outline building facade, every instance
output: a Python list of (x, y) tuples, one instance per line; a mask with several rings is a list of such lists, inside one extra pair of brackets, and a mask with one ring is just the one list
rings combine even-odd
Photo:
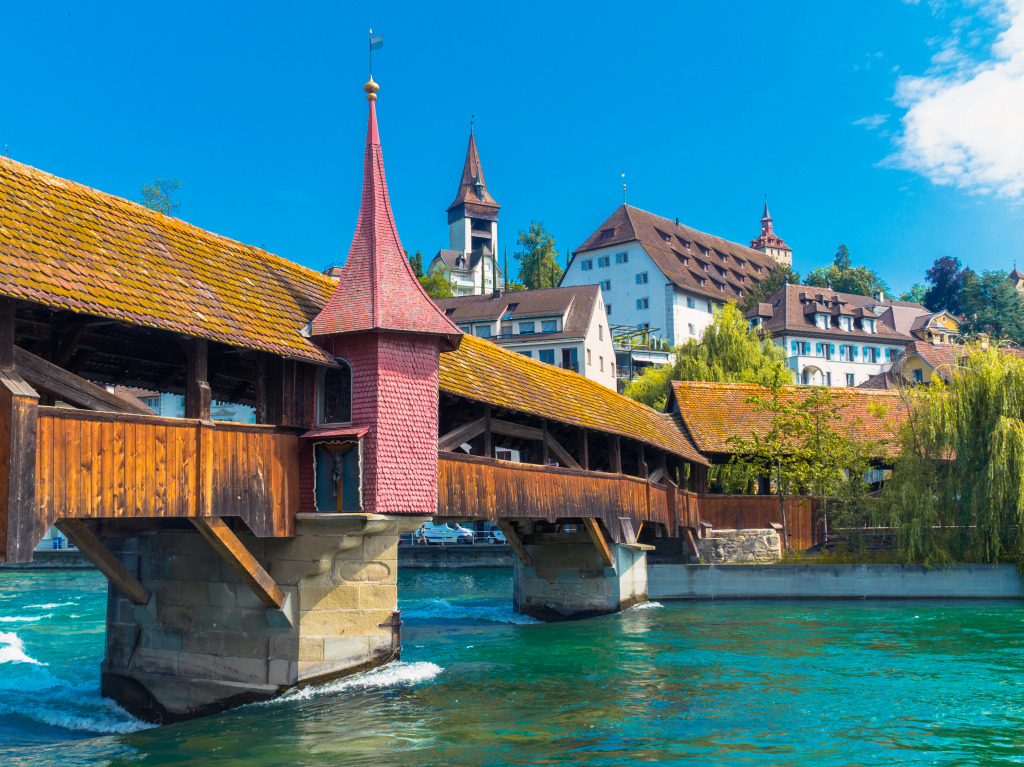
[(449, 229), (449, 249), (440, 250), (431, 261), (426, 273), (432, 275), (440, 271), (448, 273), (456, 295), (477, 295), (505, 288), (504, 274), (497, 262), (498, 214), (500, 207), (487, 189), (472, 129), (457, 196), (447, 210)]
[(438, 299), (434, 301), (464, 333), (489, 340), (505, 348), (536, 360), (578, 373), (611, 389), (616, 389), (615, 352), (600, 289), (594, 285), (503, 293), (499, 291), (488, 294)]
[(750, 247), (772, 257), (777, 262), (792, 266), (793, 259), (792, 250), (773, 230), (773, 220), (769, 212), (766, 197), (761, 222), (761, 232), (758, 238), (751, 241)]
[(784, 350), (798, 384), (855, 387), (891, 370), (893, 363), (905, 348), (919, 340), (928, 341), (956, 337), (956, 317), (947, 312), (932, 313), (920, 304), (893, 300), (880, 293), (870, 297), (799, 285), (786, 285), (766, 302), (758, 304), (746, 314), (752, 327), (771, 334), (772, 340)]
[(679, 223), (627, 205), (622, 205), (575, 251), (561, 282), (563, 286), (597, 284), (601, 289), (609, 322), (618, 326), (629, 326), (648, 333), (651, 338), (665, 341), (674, 346), (699, 337), (710, 322), (716, 307), (737, 300), (764, 278), (777, 263), (771, 255), (693, 229)]

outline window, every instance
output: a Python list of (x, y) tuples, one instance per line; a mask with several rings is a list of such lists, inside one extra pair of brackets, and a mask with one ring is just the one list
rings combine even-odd
[(828, 329), (829, 325), (829, 319), (828, 315), (822, 314), (815, 314), (816, 322), (816, 326), (821, 329)]
[(671, 236), (664, 232), (659, 229), (656, 229), (657, 232), (662, 239), (666, 242), (671, 242)]
[(588, 366), (592, 366), (592, 350), (588, 348), (586, 351), (587, 363)]
[(695, 299), (692, 297), (688, 297), (687, 300), (687, 306), (692, 309), (695, 308)]
[(857, 347), (850, 345), (840, 345), (840, 360), (849, 361), (855, 361), (857, 357)]
[(598, 328), (599, 332), (599, 341), (603, 341), (603, 326), (599, 324)]
[(865, 332), (873, 334), (876, 333), (875, 320), (871, 319), (865, 319), (861, 322), (863, 322)]
[(846, 376), (846, 387), (854, 387), (855, 385), (854, 378), (854, 374), (849, 374), (849, 372)]
[(600, 236), (603, 239), (609, 239), (614, 236), (615, 232), (615, 228), (608, 228), (601, 231)]
[(546, 333), (553, 332), (557, 332), (557, 320), (543, 320), (541, 323), (541, 328), (542, 332)]
[(610, 256), (606, 255), (598, 258), (598, 267), (601, 268), (610, 266)]
[(636, 309), (649, 309), (649, 299), (650, 298), (646, 297), (636, 299)]
[(612, 309), (611, 304), (606, 304), (606, 314), (610, 316)]
[(524, 356), (530, 358), (532, 358), (532, 351), (530, 350), (523, 350), (519, 352), (519, 353)]
[(329, 424), (350, 423), (352, 419), (352, 369), (346, 360), (337, 357), (339, 368), (325, 368), (321, 370), (319, 384), (319, 424)]
[(694, 324), (688, 324), (688, 327), (689, 335), (694, 336), (696, 335), (696, 329)]
[(709, 271), (709, 265), (706, 263), (701, 263), (701, 265), (704, 271)]
[(484, 338), (489, 338), (491, 335), (491, 329), (490, 325), (479, 325), (474, 327), (474, 333), (477, 337)]
[(892, 356), (892, 351), (890, 348), (886, 348), (885, 351), (885, 359), (887, 363), (891, 362)]
[(532, 321), (528, 322), (519, 322), (519, 334), (533, 334), (535, 331), (535, 323)]
[(603, 290), (610, 290), (611, 285), (611, 281), (609, 280), (605, 280), (600, 283), (602, 291)]
[(879, 358), (878, 350), (873, 347), (863, 347), (863, 361), (869, 363), (875, 363), (879, 361), (878, 356)]
[(604, 372), (604, 360), (603, 356), (599, 356), (599, 367), (601, 372)]
[(581, 270), (585, 271), (590, 270), (594, 268), (592, 259), (586, 259), (581, 261)]
[(538, 354), (539, 361), (543, 363), (554, 365), (555, 355), (554, 349), (541, 349)]
[(923, 383), (923, 371), (920, 369), (914, 369), (913, 372), (913, 378), (916, 383)]
[(636, 284), (648, 284), (648, 275), (647, 271), (642, 273), (637, 273), (635, 277), (636, 281)]
[(707, 309), (708, 313), (714, 313), (714, 305), (711, 301), (707, 301)]
[(806, 356), (810, 356), (810, 343), (805, 341), (797, 341), (795, 340), (791, 342), (791, 352), (793, 355)]
[(628, 252), (620, 252), (615, 254), (616, 263), (619, 264), (628, 263)]
[(579, 372), (578, 357), (578, 352), (576, 347), (562, 349), (561, 357), (561, 368), (576, 372)]
[(840, 317), (840, 326), (843, 330), (847, 331), (851, 330), (851, 317)]

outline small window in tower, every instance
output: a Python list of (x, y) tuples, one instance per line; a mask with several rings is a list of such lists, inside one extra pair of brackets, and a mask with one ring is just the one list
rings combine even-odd
[(319, 424), (335, 424), (352, 423), (352, 369), (346, 360), (339, 358), (337, 360), (339, 367), (322, 369), (319, 378)]
[(600, 236), (603, 239), (608, 239), (614, 236), (615, 232), (615, 228), (608, 228), (601, 231)]

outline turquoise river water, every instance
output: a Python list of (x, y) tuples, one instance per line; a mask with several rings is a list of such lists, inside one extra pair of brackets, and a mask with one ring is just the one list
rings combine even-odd
[(564, 624), (539, 624), (512, 614), (510, 573), (496, 570), (450, 571), (407, 570), (399, 576), (404, 621), (404, 661), (365, 674), (204, 719), (163, 727), (144, 726), (98, 695), (106, 584), (97, 572), (0, 572), (0, 765), (521, 765), (615, 765), (643, 762), (662, 763), (828, 765), (895, 764), (991, 764), (1024, 762), (1024, 604), (1013, 602), (736, 602), (648, 604), (615, 616)]

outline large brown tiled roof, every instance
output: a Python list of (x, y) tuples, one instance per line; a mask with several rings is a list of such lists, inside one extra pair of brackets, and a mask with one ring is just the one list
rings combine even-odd
[[(754, 434), (764, 436), (770, 429), (772, 413), (757, 410), (748, 400), (756, 396), (769, 397), (770, 389), (752, 384), (738, 384), (673, 381), (669, 405), (672, 412), (678, 412), (693, 443), (704, 454), (732, 454), (736, 449), (729, 442), (730, 437), (749, 438)], [(862, 436), (871, 441), (880, 441), (883, 455), (895, 455), (898, 451), (896, 440), (897, 430), (907, 417), (906, 406), (899, 392), (873, 389), (841, 388), (828, 388), (845, 407), (841, 413), (854, 438)], [(796, 401), (808, 394), (812, 387), (783, 386), (783, 397)]]
[(898, 388), (898, 383), (891, 371), (885, 371), (872, 376), (862, 383), (857, 385), (855, 388), (862, 389), (885, 390), (892, 390)]
[(0, 294), (75, 312), (99, 316), (314, 362), (332, 361), (324, 351), (300, 335), (300, 328), (312, 319), (335, 287), (332, 279), (262, 250), (211, 233), (126, 200), (51, 175), (0, 156)]
[[(823, 288), (797, 285), (786, 285), (778, 291), (765, 303), (761, 303), (746, 313), (747, 318), (762, 317), (761, 327), (775, 336), (797, 333), (807, 336), (837, 338), (848, 337), (852, 339), (882, 343), (889, 341), (909, 342), (912, 338), (909, 334), (915, 317), (929, 312), (922, 306), (885, 298), (880, 299), (852, 294), (840, 293)], [(836, 321), (826, 330), (816, 327), (814, 313), (822, 313), (834, 318), (843, 315), (853, 317), (850, 331), (842, 330)], [(877, 332), (873, 334), (864, 331), (859, 320), (863, 318), (875, 319)], [(884, 306), (884, 311), (878, 316), (868, 306)]]
[(736, 300), (765, 277), (778, 264), (770, 256), (742, 245), (705, 233), (628, 205), (622, 205), (573, 253), (574, 258), (587, 252), (635, 241), (639, 242), (669, 280), (681, 288), (722, 301)]
[(369, 106), (361, 205), (355, 234), (347, 259), (329, 301), (310, 324), (309, 332), (313, 337), (378, 330), (439, 336), (445, 348), (450, 350), (458, 345), (461, 331), (437, 309), (415, 276), (400, 242), (388, 194), (376, 117), (375, 100), (370, 99)]
[(465, 335), (458, 351), (441, 355), (440, 387), (443, 392), (493, 406), (536, 415), (549, 420), (630, 438), (670, 452), (689, 461), (707, 465), (707, 461), (693, 447), (670, 415), (659, 413), (644, 405), (629, 399), (581, 375), (530, 359), (485, 340)]
[(532, 335), (515, 335), (513, 340), (520, 341), (577, 338), (585, 337), (589, 329), (600, 294), (600, 288), (596, 284), (525, 291), (503, 292), (497, 296), (492, 293), (435, 299), (435, 303), (456, 323), (495, 321), (502, 317), (510, 306), (515, 305), (511, 320), (527, 319), (558, 315), (565, 316), (563, 330), (557, 333), (539, 333)]

